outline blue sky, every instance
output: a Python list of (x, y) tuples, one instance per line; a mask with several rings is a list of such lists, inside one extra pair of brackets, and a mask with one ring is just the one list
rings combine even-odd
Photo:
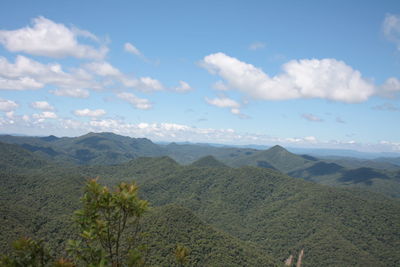
[(0, 2), (0, 133), (39, 135), (77, 136), (92, 131), (109, 131), (133, 137), (146, 137), (156, 141), (178, 141), (296, 146), (301, 147), (343, 148), (365, 151), (400, 151), (400, 5), (398, 1), (67, 1), (13, 1)]

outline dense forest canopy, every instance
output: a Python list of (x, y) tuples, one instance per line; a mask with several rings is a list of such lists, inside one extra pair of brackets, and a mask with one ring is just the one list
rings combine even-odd
[[(396, 266), (400, 264), (398, 253), (400, 238), (400, 214), (399, 187), (400, 173), (394, 164), (385, 169), (376, 162), (376, 168), (363, 167), (360, 162), (343, 164), (333, 159), (322, 159), (305, 155), (296, 155), (279, 146), (264, 150), (193, 145), (157, 145), (146, 139), (137, 139), (110, 134), (91, 134), (76, 138), (47, 138), (2, 136), (0, 146), (0, 224), (2, 235), (0, 240), (1, 252), (11, 253), (11, 242), (25, 236), (44, 241), (55, 255), (61, 255), (66, 248), (63, 244), (77, 232), (71, 214), (80, 207), (80, 198), (84, 192), (84, 186), (89, 178), (97, 177), (100, 183), (113, 188), (122, 182), (129, 183), (136, 181), (140, 188), (139, 197), (150, 202), (150, 210), (144, 214), (139, 226), (142, 232), (149, 233), (140, 239), (147, 246), (146, 263), (151, 266), (178, 264), (174, 255), (178, 244), (189, 249), (187, 265), (200, 266), (273, 266), (281, 264), (292, 255), (296, 257), (304, 249), (303, 266)], [(82, 160), (78, 151), (89, 151)], [(83, 161), (87, 155), (91, 155), (89, 161)]]

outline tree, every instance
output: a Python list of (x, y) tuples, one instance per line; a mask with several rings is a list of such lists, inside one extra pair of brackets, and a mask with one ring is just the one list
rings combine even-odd
[(45, 247), (42, 241), (36, 241), (30, 238), (25, 237), (20, 239), (13, 242), (13, 254), (9, 256), (4, 256), (0, 258), (0, 266), (12, 267), (35, 266), (49, 266), (52, 259), (48, 251)]
[[(117, 186), (116, 190), (111, 191), (106, 187), (99, 184), (96, 179), (92, 179), (86, 184), (84, 196), (80, 199), (83, 205), (82, 209), (75, 212), (75, 220), (79, 229), (79, 239), (68, 241), (68, 251), (79, 263), (83, 263), (87, 266), (103, 266), (110, 265), (114, 267), (140, 265), (143, 261), (140, 251), (142, 249), (135, 243), (138, 233), (138, 226), (139, 220), (147, 209), (148, 202), (139, 198), (137, 192), (139, 187), (134, 183), (122, 183)], [(128, 227), (133, 231), (129, 235), (125, 233)]]
[(177, 262), (180, 266), (184, 266), (188, 261), (188, 257), (190, 252), (189, 253), (189, 249), (182, 245), (178, 244), (175, 251), (175, 258)]

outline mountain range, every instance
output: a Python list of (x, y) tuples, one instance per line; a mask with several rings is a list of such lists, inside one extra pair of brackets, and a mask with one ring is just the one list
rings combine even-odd
[(216, 146), (201, 144), (156, 144), (145, 138), (134, 138), (117, 135), (113, 133), (89, 133), (79, 137), (57, 137), (53, 136), (41, 137), (15, 136), (6, 135), (0, 136), (0, 142), (15, 144), (38, 155), (41, 159), (64, 165), (107, 165), (120, 164), (139, 157), (154, 157), (167, 156), (182, 164), (190, 164), (203, 157), (212, 156), (221, 163), (230, 167), (253, 166), (277, 170), (290, 176), (332, 186), (347, 187), (355, 187), (385, 194), (392, 197), (400, 197), (400, 162), (398, 158), (363, 159), (340, 157), (330, 157), (318, 158), (314, 156), (294, 154), (280, 146), (275, 146), (265, 150), (259, 150), (251, 148)]
[[(73, 230), (71, 215), (78, 207), (83, 185), (88, 177), (98, 177), (100, 182), (111, 187), (122, 181), (136, 180), (140, 187), (141, 196), (150, 201), (153, 208), (142, 220), (142, 230), (150, 234), (143, 242), (149, 245), (149, 263), (153, 266), (173, 265), (172, 251), (177, 242), (191, 249), (190, 260), (192, 266), (278, 266), (291, 255), (296, 255), (302, 248), (305, 252), (304, 266), (398, 266), (400, 262), (398, 251), (400, 247), (400, 201), (394, 198), (353, 187), (338, 188), (305, 181), (307, 173), (312, 173), (315, 179), (339, 173), (350, 179), (341, 183), (360, 184), (371, 187), (381, 180), (391, 181), (393, 173), (386, 171), (389, 178), (381, 178), (379, 173), (369, 176), (372, 172), (383, 171), (377, 169), (365, 170), (361, 167), (353, 170), (306, 155), (296, 155), (278, 146), (262, 151), (252, 149), (224, 148), (216, 152), (216, 156), (205, 156), (183, 165), (165, 154), (171, 147), (181, 146), (176, 144), (159, 146), (146, 139), (133, 139), (111, 134), (90, 134), (75, 139), (51, 137), (47, 138), (18, 137), (14, 144), (0, 143), (0, 230), (3, 234), (0, 240), (0, 251), (8, 251), (10, 242), (23, 235), (44, 239), (50, 246), (62, 251), (64, 242), (70, 237)], [(139, 142), (131, 153), (135, 157), (117, 164), (93, 164), (105, 156), (114, 146), (120, 149), (118, 153), (124, 153), (135, 142)], [(85, 162), (74, 158), (75, 149), (87, 149), (100, 156)], [(42, 149), (28, 150), (26, 144), (33, 146), (51, 149), (59, 153), (53, 158)], [(189, 155), (191, 145), (184, 145), (181, 150), (177, 149), (173, 155)], [(199, 146), (197, 155), (216, 150), (215, 147)], [(285, 174), (298, 172), (303, 179), (293, 178)], [(161, 153), (157, 158), (150, 153)], [(148, 153), (145, 158), (140, 153)], [(7, 137), (9, 141), (15, 137)]]

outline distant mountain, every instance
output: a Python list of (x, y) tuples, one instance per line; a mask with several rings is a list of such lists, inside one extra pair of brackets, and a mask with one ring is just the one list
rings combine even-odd
[(269, 149), (262, 151), (258, 151), (250, 155), (232, 160), (229, 165), (232, 166), (257, 166), (259, 167), (275, 169), (285, 173), (313, 164), (315, 160), (313, 157), (309, 157), (301, 156), (294, 154), (288, 151), (282, 147), (277, 145)]
[(208, 156), (201, 158), (191, 164), (191, 166), (202, 167), (227, 167), (226, 165), (221, 162), (217, 160), (212, 156)]
[[(305, 154), (297, 155), (280, 146), (275, 146), (265, 150), (258, 150), (250, 148), (218, 146), (206, 144), (181, 144), (173, 143), (166, 145), (156, 144), (145, 138), (133, 138), (110, 133), (89, 133), (83, 136), (71, 138), (65, 137), (59, 138), (54, 136), (40, 137), (15, 136), (5, 135), (0, 137), (0, 141), (19, 145), (47, 161), (67, 166), (82, 165), (107, 165), (122, 164), (139, 157), (152, 157), (167, 156), (182, 164), (191, 164), (203, 166), (208, 165), (218, 166), (222, 164), (233, 167), (252, 166), (277, 170), (294, 177), (333, 186), (357, 187), (395, 197), (400, 197), (400, 183), (396, 177), (396, 172), (400, 170), (400, 166), (396, 164), (398, 158), (371, 160), (354, 158), (332, 157), (319, 158)], [(363, 171), (364, 167), (368, 171)], [(210, 156), (214, 158), (206, 158)]]
[(0, 136), (0, 141), (11, 143), (18, 144), (32, 152), (37, 153), (47, 158), (56, 162), (64, 162), (83, 165), (90, 164), (94, 165), (111, 164), (116, 164), (128, 161), (136, 157), (153, 156), (160, 156), (165, 154), (165, 150), (161, 147), (153, 143), (149, 140), (145, 138), (133, 138), (117, 135), (113, 133), (89, 133), (80, 137), (68, 138), (69, 137), (58, 138), (53, 136), (45, 137), (31, 137), (9, 136)]
[[(388, 158), (388, 160), (373, 159), (373, 160), (355, 158), (347, 157), (321, 157), (320, 160), (323, 160), (327, 162), (332, 162), (340, 165), (346, 168), (353, 169), (365, 167), (383, 170), (399, 170), (400, 166), (395, 164), (396, 160), (396, 158)], [(390, 161), (392, 160), (393, 162)]]
[(235, 159), (245, 157), (254, 154), (259, 150), (248, 148), (229, 147), (223, 146), (214, 146), (202, 144), (182, 144), (172, 143), (165, 146), (166, 154), (165, 154), (182, 164), (189, 164), (203, 157), (211, 155), (221, 162), (226, 163), (231, 161)]
[(17, 145), (12, 144), (0, 143), (0, 169), (17, 169), (15, 168), (22, 169), (20, 168), (27, 169), (31, 169), (40, 168), (47, 164), (48, 164), (44, 159)]
[(292, 152), (298, 154), (305, 154), (312, 155), (318, 157), (348, 157), (362, 159), (373, 159), (383, 157), (400, 157), (400, 153), (386, 152), (375, 152), (377, 153), (369, 152), (362, 152), (354, 150), (346, 149), (335, 149), (313, 148), (300, 148), (288, 147), (287, 149)]
[(375, 159), (375, 160), (379, 162), (383, 162), (393, 164), (399, 166), (400, 166), (400, 157), (392, 157), (388, 158), (383, 157)]

